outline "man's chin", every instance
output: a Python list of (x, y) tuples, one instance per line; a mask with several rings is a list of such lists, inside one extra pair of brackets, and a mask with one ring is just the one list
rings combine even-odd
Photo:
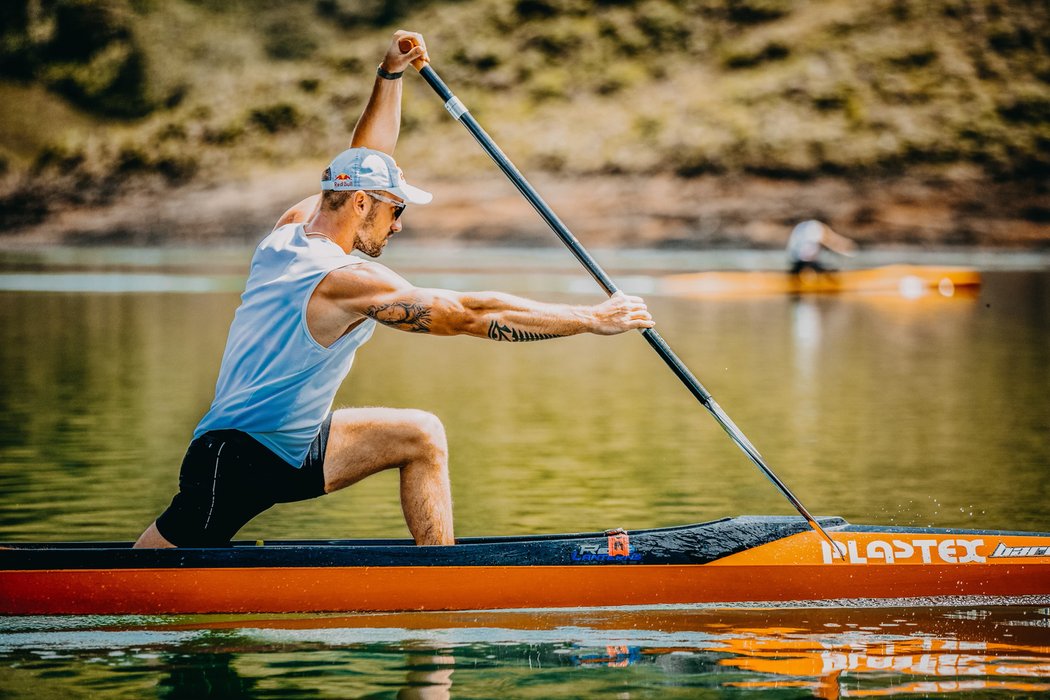
[(367, 247), (367, 248), (359, 244), (356, 248), (358, 251), (369, 257), (374, 258), (380, 257), (387, 243), (387, 239), (385, 239), (377, 245)]

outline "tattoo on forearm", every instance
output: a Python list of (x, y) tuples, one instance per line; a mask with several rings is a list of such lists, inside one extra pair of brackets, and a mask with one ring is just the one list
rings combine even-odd
[(422, 304), (405, 302), (395, 302), (395, 303), (371, 306), (366, 311), (366, 315), (383, 324), (402, 330), (411, 332), (426, 333), (430, 332), (431, 323), (430, 308)]
[(488, 330), (488, 337), (494, 340), (516, 342), (533, 341), (550, 339), (561, 337), (559, 334), (549, 333), (538, 333), (521, 330), (505, 325), (500, 324), (496, 321), (492, 321)]

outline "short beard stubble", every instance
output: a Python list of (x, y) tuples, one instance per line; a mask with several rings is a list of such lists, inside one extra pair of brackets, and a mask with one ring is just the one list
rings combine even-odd
[(362, 223), (357, 236), (355, 248), (370, 257), (377, 258), (381, 255), (386, 244), (387, 236), (377, 241), (372, 240), (370, 237), (368, 241), (362, 239), (360, 231), (371, 233), (374, 227), (374, 223), (378, 209), (377, 207), (373, 206), (368, 213)]

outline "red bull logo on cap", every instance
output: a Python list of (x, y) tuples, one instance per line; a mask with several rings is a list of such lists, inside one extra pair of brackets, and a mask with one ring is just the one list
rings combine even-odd
[(333, 189), (350, 189), (352, 186), (352, 178), (347, 173), (340, 173), (333, 179)]

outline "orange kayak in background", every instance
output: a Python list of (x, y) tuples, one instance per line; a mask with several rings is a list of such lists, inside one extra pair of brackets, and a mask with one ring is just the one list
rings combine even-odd
[(974, 268), (943, 266), (891, 265), (874, 268), (825, 272), (806, 270), (799, 274), (776, 271), (714, 271), (671, 275), (660, 279), (659, 291), (665, 294), (690, 297), (725, 297), (759, 295), (852, 293), (870, 293), (917, 297), (928, 293), (948, 297), (964, 291), (977, 289), (981, 282), (980, 272)]
[(851, 525), (840, 518), (818, 519), (841, 550), (840, 556), (798, 516), (745, 516), (686, 526), (631, 531), (461, 539), (455, 546), (417, 547), (408, 540), (363, 540), (240, 542), (224, 548), (202, 549), (133, 550), (130, 543), (8, 543), (0, 552), (0, 614), (155, 614), (466, 610), (762, 602), (801, 604), (811, 601), (889, 600), (964, 596), (990, 601), (1027, 596), (1050, 597), (1050, 533), (1037, 533)]

